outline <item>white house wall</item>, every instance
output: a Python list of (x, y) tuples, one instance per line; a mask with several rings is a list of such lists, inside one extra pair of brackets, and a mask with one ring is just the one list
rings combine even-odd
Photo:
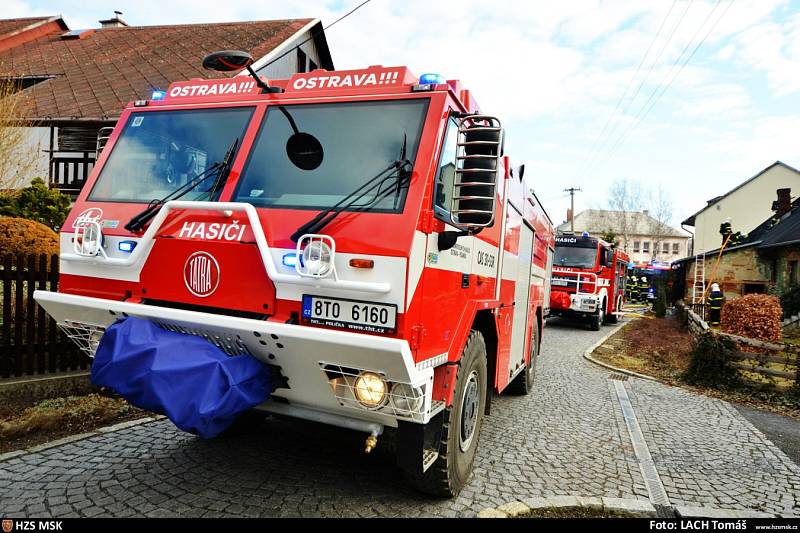
[(785, 167), (778, 165), (771, 168), (755, 179), (695, 216), (695, 253), (705, 252), (721, 247), (722, 238), (719, 232), (720, 226), (727, 218), (731, 219), (733, 232), (739, 231), (745, 234), (750, 232), (772, 215), (772, 203), (777, 200), (777, 188), (791, 188), (792, 197), (800, 196), (800, 174)]
[[(292, 50), (283, 57), (266, 67), (257, 68), (257, 72), (261, 75), (265, 76), (269, 79), (288, 79), (298, 71), (297, 54), (297, 50)], [(307, 58), (311, 60), (318, 66), (321, 64), (319, 54), (316, 47), (314, 39), (310, 39), (299, 47), (306, 54)], [(289, 41), (287, 46), (280, 49), (275, 56), (279, 56), (299, 44), (311, 37), (311, 31), (306, 31)]]

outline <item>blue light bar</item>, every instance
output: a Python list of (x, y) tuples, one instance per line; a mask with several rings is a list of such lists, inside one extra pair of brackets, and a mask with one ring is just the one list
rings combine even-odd
[(582, 237), (588, 237), (590, 236), (589, 232), (585, 231), (582, 233)]
[(282, 261), (283, 265), (291, 268), (295, 268), (297, 261), (297, 253), (289, 253), (282, 256)]
[(157, 101), (159, 100), (163, 100), (166, 96), (166, 91), (160, 90), (153, 90), (151, 97), (151, 100)]
[(446, 79), (442, 76), (438, 74), (434, 73), (427, 73), (420, 76), (419, 81), (420, 85), (441, 84), (446, 84)]
[(120, 241), (118, 244), (118, 249), (123, 252), (130, 253), (136, 248), (137, 242), (130, 240)]

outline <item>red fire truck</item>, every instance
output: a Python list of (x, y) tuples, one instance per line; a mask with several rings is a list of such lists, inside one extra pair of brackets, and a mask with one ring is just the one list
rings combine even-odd
[(384, 428), (394, 428), (399, 466), (420, 490), (437, 495), (456, 495), (468, 480), (492, 395), (512, 389), (525, 394), (531, 389), (544, 326), (554, 243), (552, 223), (523, 177), (524, 166), (513, 167), (503, 148), (503, 131), (499, 119), (483, 114), (471, 93), (458, 82), (430, 74), (417, 79), (407, 68), (374, 66), (363, 70), (308, 72), (269, 82), (255, 75), (246, 52), (225, 51), (207, 55), (204, 66), (221, 71), (250, 71), (251, 76), (180, 82), (126, 107), (61, 231), (61, 269), (59, 293), (36, 291), (35, 298), (89, 357), (98, 354), (110, 329), (128, 317), (148, 320), (164, 330), (202, 337), (230, 356), (251, 355), (283, 379), (257, 410), (366, 432), (366, 452), (374, 448)]
[(596, 331), (605, 323), (617, 323), (624, 301), (629, 255), (600, 239), (584, 234), (580, 236), (565, 234), (556, 237), (556, 248), (551, 285), (550, 304), (550, 316), (562, 316), (587, 320), (591, 329)]

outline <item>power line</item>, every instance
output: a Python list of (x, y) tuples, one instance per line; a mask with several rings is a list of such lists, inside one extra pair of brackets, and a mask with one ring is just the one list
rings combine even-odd
[(627, 138), (646, 117), (661, 98), (672, 85), (684, 68), (695, 55), (700, 48), (708, 38), (736, 0), (731, 0), (718, 19), (714, 22), (698, 44), (680, 65), (677, 71), (669, 80), (665, 86), (663, 83), (672, 72), (702, 29), (710, 19), (716, 9), (720, 4), (722, 0), (718, 0), (717, 3), (701, 25), (682, 53), (670, 69), (665, 77), (640, 110), (636, 117), (636, 122), (631, 126), (620, 136), (612, 147), (609, 153), (608, 161), (615, 155), (617, 150)]
[(366, 0), (327, 26), (324, 27), (320, 30), (314, 33), (307, 39), (274, 58), (266, 64), (259, 67), (260, 70), (268, 66), (281, 59), (298, 48), (320, 35), (325, 31), (332, 27), (339, 22), (350, 16), (372, 0)]
[[(624, 116), (636, 100), (644, 84), (649, 78), (655, 67), (685, 18), (694, 0), (689, 0), (684, 10), (679, 17), (675, 24), (671, 29), (667, 37), (655, 58), (650, 64), (649, 68), (645, 76), (641, 80), (635, 92), (628, 102), (620, 116)], [(593, 154), (589, 161), (583, 168), (581, 174), (582, 176), (586, 174), (586, 170), (590, 169), (608, 143), (613, 137), (620, 123), (618, 120), (601, 144), (596, 153)], [(665, 18), (664, 23), (666, 22), (667, 18)]]
[(666, 15), (663, 19), (654, 38), (650, 43), (645, 53), (639, 63), (634, 74), (629, 81), (624, 91), (618, 100), (615, 107), (609, 115), (600, 133), (595, 139), (590, 150), (583, 163), (581, 168), (583, 168), (589, 158), (593, 158), (598, 142), (602, 138), (611, 122), (612, 119), (620, 107), (637, 77), (651, 50), (661, 33), (678, 0), (674, 0)]

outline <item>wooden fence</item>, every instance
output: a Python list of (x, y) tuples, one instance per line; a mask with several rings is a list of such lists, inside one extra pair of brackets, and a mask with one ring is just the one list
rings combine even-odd
[(735, 348), (729, 355), (731, 360), (730, 365), (744, 373), (742, 377), (749, 378), (746, 373), (752, 373), (762, 376), (768, 383), (774, 383), (776, 377), (786, 381), (790, 385), (800, 386), (800, 346), (767, 342), (738, 336), (718, 331), (709, 327), (707, 323), (694, 311), (687, 309), (689, 331), (696, 335), (709, 333), (731, 342)]
[(57, 291), (59, 276), (57, 255), (0, 255), (0, 335), (0, 379), (15, 376), (46, 374), (69, 370), (86, 369), (90, 361), (58, 328), (56, 324), (34, 300), (33, 295), (35, 290)]

